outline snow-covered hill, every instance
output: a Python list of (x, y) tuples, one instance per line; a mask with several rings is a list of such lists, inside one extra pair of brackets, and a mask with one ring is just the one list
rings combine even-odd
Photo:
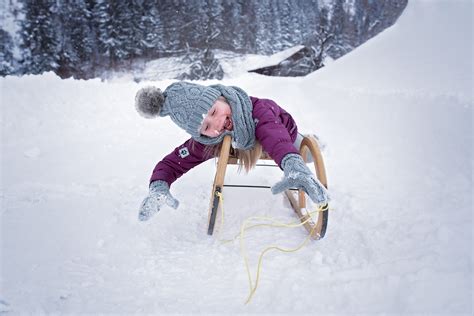
[[(218, 239), (235, 236), (243, 220), (254, 215), (267, 215), (290, 222), (296, 218), (282, 197), (263, 190), (227, 189), (224, 193), (225, 222), (220, 236), (208, 237), (206, 233), (207, 211), (215, 166), (212, 160), (190, 171), (172, 186), (172, 194), (181, 201), (179, 210), (164, 209), (148, 223), (137, 222), (137, 208), (147, 192), (148, 179), (156, 162), (188, 137), (168, 119), (144, 120), (134, 111), (133, 97), (141, 85), (123, 79), (110, 82), (62, 80), (52, 75), (1, 78), (1, 238), (0, 311), (9, 314), (164, 314), (168, 313), (235, 314), (269, 313), (322, 315), (329, 314), (472, 314), (472, 2), (462, 1), (411, 1), (396, 25), (348, 55), (306, 78), (269, 78), (250, 73), (221, 82), (240, 86), (252, 95), (274, 99), (294, 116), (303, 132), (316, 132), (326, 145), (324, 154), (333, 202), (326, 237), (293, 254), (270, 253), (264, 260), (260, 284), (251, 304), (243, 305), (248, 293), (247, 277), (237, 242), (223, 245)], [(253, 270), (260, 251), (271, 244), (293, 247), (306, 238), (304, 229), (261, 228), (247, 233), (247, 245)], [(226, 179), (230, 183), (260, 183), (271, 185), (281, 178), (281, 171), (256, 170), (247, 175), (239, 175), (230, 167)], [(165, 88), (171, 81), (152, 82)]]

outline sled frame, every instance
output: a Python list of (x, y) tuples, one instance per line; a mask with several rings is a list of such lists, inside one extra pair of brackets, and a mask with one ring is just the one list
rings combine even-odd
[[(220, 196), (225, 186), (230, 187), (265, 188), (271, 188), (267, 186), (233, 185), (225, 185), (224, 182), (227, 165), (238, 163), (238, 159), (233, 153), (231, 146), (231, 136), (227, 134), (224, 138), (217, 162), (217, 168), (212, 188), (211, 195), (208, 218), (208, 235), (212, 235), (215, 227), (216, 218), (220, 208)], [(328, 221), (328, 205), (323, 206), (324, 211), (319, 211), (316, 215), (310, 216), (307, 212), (307, 194), (301, 189), (297, 190), (286, 190), (284, 194), (288, 200), (292, 208), (300, 220), (312, 239), (317, 240), (323, 238), (326, 232)], [(299, 151), (305, 162), (307, 161), (307, 153), (310, 152), (313, 159), (313, 165), (316, 176), (321, 183), (327, 188), (327, 178), (323, 158), (317, 142), (314, 136), (305, 136), (301, 143)], [(258, 160), (272, 160), (265, 151)], [(264, 165), (268, 167), (273, 165)]]

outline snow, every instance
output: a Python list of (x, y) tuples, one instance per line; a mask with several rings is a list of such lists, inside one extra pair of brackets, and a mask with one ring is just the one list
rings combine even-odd
[[(173, 313), (230, 314), (404, 314), (472, 315), (472, 3), (468, 1), (411, 1), (397, 24), (351, 53), (304, 78), (271, 78), (249, 73), (226, 79), (221, 83), (240, 86), (252, 95), (274, 99), (292, 114), (302, 132), (315, 132), (325, 145), (324, 155), (332, 200), (327, 236), (290, 255), (271, 251), (264, 259), (259, 286), (251, 303), (243, 305), (248, 293), (247, 277), (237, 241), (225, 245), (219, 240), (234, 237), (246, 217), (267, 215), (289, 223), (296, 219), (282, 195), (274, 196), (267, 190), (229, 189), (224, 190), (224, 227), (213, 237), (207, 237), (207, 214), (215, 164), (212, 160), (190, 171), (172, 186), (171, 193), (181, 202), (178, 210), (164, 209), (147, 223), (138, 222), (138, 206), (147, 193), (148, 179), (156, 162), (188, 137), (168, 119), (144, 120), (136, 113), (133, 103), (136, 90), (150, 83), (165, 88), (172, 80), (136, 83), (129, 80), (62, 80), (52, 74), (1, 78), (1, 237), (0, 312), (7, 314), (169, 314)], [(245, 233), (252, 274), (260, 251), (273, 244), (293, 248), (305, 239), (305, 229), (259, 228)], [(272, 185), (282, 178), (279, 168), (260, 168), (245, 176), (229, 166), (225, 182)]]

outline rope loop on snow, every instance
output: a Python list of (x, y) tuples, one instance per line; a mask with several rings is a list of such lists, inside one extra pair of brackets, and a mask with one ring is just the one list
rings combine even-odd
[[(257, 270), (255, 278), (255, 283), (253, 283), (249, 265), (247, 252), (245, 247), (244, 238), (245, 232), (250, 229), (257, 227), (278, 227), (293, 228), (302, 226), (312, 219), (310, 215), (320, 212), (329, 211), (328, 203), (319, 207), (313, 211), (308, 213), (308, 218), (302, 222), (284, 223), (278, 221), (271, 217), (253, 216), (246, 219), (241, 226), (240, 231), (233, 239), (227, 240), (221, 240), (222, 243), (226, 243), (234, 241), (238, 237), (240, 237), (239, 241), (240, 245), (240, 251), (244, 261), (247, 273), (249, 286), (249, 293), (247, 298), (245, 304), (249, 303), (257, 289), (259, 281), (261, 268), (263, 260), (263, 256), (268, 252), (272, 250), (276, 250), (287, 253), (290, 253), (298, 251), (306, 245), (310, 239), (316, 227), (315, 225), (309, 234), (301, 244), (294, 248), (284, 248), (273, 245), (266, 248), (260, 253), (258, 261)], [(223, 193), (219, 192), (216, 192), (219, 198), (219, 202), (222, 213), (221, 218), (221, 232), (224, 225), (224, 220)], [(271, 224), (267, 223), (257, 224), (247, 226), (251, 220), (270, 221)]]
[[(250, 291), (245, 304), (249, 303), (257, 289), (259, 281), (261, 268), (263, 260), (263, 256), (268, 252), (272, 250), (277, 250), (281, 252), (290, 253), (295, 252), (303, 248), (309, 241), (316, 227), (315, 225), (311, 231), (301, 244), (296, 247), (292, 248), (284, 248), (277, 246), (273, 245), (266, 248), (261, 252), (258, 261), (257, 270), (254, 284), (252, 287), (252, 279), (250, 274), (250, 270), (243, 240), (244, 240), (244, 233), (246, 229), (257, 226), (258, 225), (254, 225), (250, 227), (245, 227), (247, 222), (255, 218), (259, 219), (262, 217), (251, 217), (245, 220), (241, 228), (240, 238), (241, 252), (245, 263), (249, 281)], [(300, 227), (307, 223), (311, 219), (311, 215), (315, 213), (327, 210), (327, 206), (325, 210), (323, 205), (319, 207), (319, 208), (309, 213), (308, 218), (304, 221), (296, 224), (292, 223), (287, 224), (276, 221), (270, 217), (263, 217), (263, 219), (271, 220), (277, 224), (259, 224), (258, 226), (276, 227), (280, 227), (291, 228)]]

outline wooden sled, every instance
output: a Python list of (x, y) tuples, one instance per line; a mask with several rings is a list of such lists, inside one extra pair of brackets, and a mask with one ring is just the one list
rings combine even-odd
[[(237, 158), (233, 153), (231, 146), (231, 136), (227, 135), (224, 139), (217, 163), (217, 168), (212, 190), (212, 194), (210, 203), (208, 221), (208, 235), (212, 235), (214, 230), (217, 214), (219, 210), (220, 198), (224, 187), (271, 188), (267, 186), (225, 185), (224, 181), (226, 169), (228, 164), (237, 164)], [(299, 218), (310, 235), (315, 240), (323, 238), (326, 232), (328, 220), (328, 205), (324, 206), (325, 211), (321, 211), (311, 216), (307, 213), (315, 210), (306, 210), (307, 205), (306, 200), (308, 198), (304, 190), (286, 190), (285, 195), (289, 201), (291, 206)], [(305, 136), (300, 147), (300, 153), (306, 163), (308, 150), (313, 158), (315, 173), (319, 181), (327, 188), (327, 179), (322, 155), (316, 140), (313, 136)], [(273, 160), (264, 152), (259, 160)]]

